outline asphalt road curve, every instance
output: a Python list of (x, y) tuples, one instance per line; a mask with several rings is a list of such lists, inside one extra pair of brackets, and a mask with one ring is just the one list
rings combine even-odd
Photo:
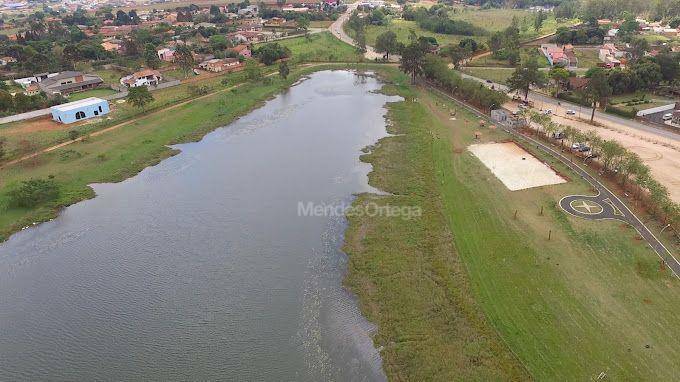
[(625, 216), (615, 204), (612, 200), (600, 194), (595, 196), (577, 195), (567, 196), (561, 199), (559, 203), (560, 207), (566, 212), (574, 216), (586, 219), (595, 220), (600, 220), (615, 219), (630, 223)]

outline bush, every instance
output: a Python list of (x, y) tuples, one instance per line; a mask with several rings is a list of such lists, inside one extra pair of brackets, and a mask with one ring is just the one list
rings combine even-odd
[(31, 208), (43, 203), (55, 200), (59, 195), (59, 188), (55, 181), (51, 179), (32, 179), (30, 180), (21, 182), (19, 186), (11, 189), (8, 193), (9, 205), (13, 207), (27, 208)]
[(622, 109), (618, 107), (609, 105), (605, 109), (606, 112), (618, 115), (626, 118), (633, 119), (635, 118), (638, 110), (636, 108), (632, 108), (632, 110)]

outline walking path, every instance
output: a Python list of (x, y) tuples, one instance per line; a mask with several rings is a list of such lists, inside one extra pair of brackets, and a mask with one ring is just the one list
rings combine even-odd
[[(358, 6), (358, 1), (357, 3), (349, 4), (347, 10), (334, 22), (331, 25), (328, 29), (332, 35), (344, 42), (353, 46), (357, 46), (355, 42), (344, 30), (343, 25), (348, 20), (352, 13)], [(369, 60), (374, 61), (383, 59), (383, 54), (376, 52), (374, 48), (367, 45), (364, 57)], [(390, 55), (389, 60), (394, 62), (399, 61), (399, 56), (395, 55)]]
[[(676, 277), (680, 278), (680, 262), (636, 215), (611, 191), (607, 187), (585, 170), (565, 155), (549, 146), (502, 124), (503, 130), (515, 137), (525, 141), (539, 149), (556, 158), (580, 176), (599, 192), (597, 196), (584, 196), (578, 195), (565, 197), (560, 202), (560, 206), (569, 213), (580, 217), (592, 219), (616, 219), (626, 222), (635, 228), (640, 235), (650, 246), (671, 270)], [(487, 116), (476, 109), (456, 99), (428, 82), (428, 87), (470, 110), (480, 117), (487, 118)]]

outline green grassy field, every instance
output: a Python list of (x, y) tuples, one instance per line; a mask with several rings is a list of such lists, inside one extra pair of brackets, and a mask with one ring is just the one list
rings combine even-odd
[(397, 36), (398, 41), (407, 44), (409, 40), (410, 31), (413, 30), (417, 35), (422, 36), (435, 37), (440, 46), (444, 46), (450, 44), (457, 44), (464, 36), (442, 34), (434, 33), (424, 30), (417, 26), (415, 22), (399, 19), (395, 19), (385, 26), (379, 26), (371, 25), (366, 27), (366, 44), (374, 47), (377, 36), (389, 30), (393, 31)]
[(110, 88), (102, 88), (94, 89), (90, 90), (71, 94), (68, 98), (69, 101), (75, 101), (83, 99), (90, 97), (101, 97), (118, 93)]
[(499, 31), (504, 29), (511, 25), (513, 18), (517, 20), (519, 25), (521, 38), (525, 40), (539, 36), (555, 32), (558, 27), (570, 25), (576, 22), (575, 20), (556, 20), (554, 16), (550, 15), (542, 24), (541, 28), (537, 32), (534, 28), (534, 21), (536, 13), (527, 10), (517, 9), (494, 8), (488, 9), (480, 9), (469, 7), (456, 6), (452, 12), (449, 12), (449, 17), (454, 20), (461, 20), (469, 22), (474, 25), (485, 29), (490, 32)]
[[(507, 60), (500, 60), (495, 58), (490, 55), (488, 55), (476, 59), (468, 63), (468, 66), (491, 67), (511, 67)], [(540, 68), (547, 68), (550, 66), (548, 61), (546, 57), (539, 52), (537, 47), (520, 47), (520, 59), (527, 59), (531, 55), (533, 55), (537, 61)]]
[(292, 54), (292, 60), (294, 63), (305, 62), (325, 62), (329, 61), (338, 62), (356, 62), (360, 60), (362, 56), (357, 53), (355, 48), (347, 44), (332, 36), (331, 32), (320, 32), (322, 33), (310, 34), (308, 38), (304, 37), (298, 37), (276, 41), (280, 44), (289, 48)]
[(496, 83), (505, 84), (507, 83), (507, 79), (511, 76), (515, 69), (513, 68), (491, 67), (466, 67), (461, 70), (468, 74), (479, 78), (486, 79), (490, 80)]
[(574, 53), (578, 60), (578, 67), (585, 69), (596, 67), (600, 62), (597, 49), (583, 49), (575, 48)]
[[(476, 118), (460, 110), (459, 106), (423, 90), (413, 91), (399, 87), (398, 93), (419, 101), (391, 104), (389, 113), (396, 136), (383, 139), (365, 159), (373, 165), (370, 183), (391, 194), (387, 196), (363, 195), (355, 203), (375, 202), (397, 206), (422, 206), (423, 218), (408, 221), (395, 218), (353, 218), (346, 236), (350, 263), (348, 285), (359, 295), (362, 309), (379, 327), (375, 343), (382, 347), (387, 375), (396, 380), (527, 380), (526, 371), (536, 380), (594, 380), (604, 371), (607, 380), (673, 381), (680, 372), (680, 332), (676, 330), (680, 295), (680, 283), (665, 270), (660, 270), (658, 258), (631, 228), (618, 222), (591, 222), (567, 216), (555, 204), (564, 195), (592, 192), (586, 184), (554, 160), (545, 158), (556, 170), (569, 178), (569, 183), (513, 192), (507, 190), (493, 174), (465, 149), (469, 144), (478, 142), (473, 138)], [(501, 131), (483, 129), (481, 141), (498, 141), (510, 138)], [(448, 118), (453, 109), (458, 109), (456, 122)], [(479, 305), (483, 317), (474, 308)]]
[[(609, 103), (614, 106), (623, 110), (629, 111), (636, 110), (642, 110), (656, 107), (670, 104), (674, 102), (673, 99), (657, 96), (653, 94), (638, 94), (633, 93), (629, 94), (624, 94), (611, 97)], [(642, 98), (644, 96), (645, 102), (641, 103), (634, 101)]]

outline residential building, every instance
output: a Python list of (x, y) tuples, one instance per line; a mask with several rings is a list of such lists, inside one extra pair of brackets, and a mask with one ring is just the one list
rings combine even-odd
[(608, 43), (602, 46), (599, 50), (598, 57), (603, 62), (605, 66), (610, 67), (619, 67), (622, 63), (620, 59), (626, 56), (626, 52), (619, 50), (614, 44)]
[(157, 51), (158, 58), (163, 61), (169, 62), (173, 62), (174, 60), (174, 55), (175, 51), (172, 49), (166, 48), (164, 48)]
[(108, 102), (103, 99), (92, 97), (81, 100), (55, 106), (51, 107), (51, 111), (53, 120), (66, 124), (68, 124), (82, 120), (108, 114), (110, 110)]
[(0, 66), (5, 66), (11, 63), (15, 63), (17, 62), (16, 58), (10, 56), (0, 57)]
[(150, 69), (144, 69), (122, 78), (120, 80), (121, 85), (123, 85), (129, 88), (133, 87), (146, 86), (156, 86), (161, 83), (163, 78), (160, 72), (156, 70)]
[(214, 72), (230, 71), (240, 67), (241, 65), (240, 61), (235, 58), (226, 58), (222, 59), (213, 59), (205, 61), (199, 64), (199, 67), (207, 71)]
[(113, 52), (117, 53), (121, 51), (121, 46), (120, 44), (108, 41), (105, 41), (100, 44), (104, 50), (108, 51), (109, 52)]
[(39, 82), (40, 89), (50, 96), (59, 94), (66, 95), (76, 92), (96, 88), (103, 84), (103, 80), (98, 76), (75, 71), (59, 72), (57, 75), (46, 78)]
[(227, 35), (228, 38), (235, 42), (240, 43), (256, 43), (265, 41), (266, 39), (264, 34), (259, 32), (245, 31), (239, 32), (234, 32)]
[(241, 56), (248, 58), (252, 56), (252, 54), (251, 50), (248, 45), (240, 44), (235, 46), (234, 47), (230, 49), (235, 52)]
[(36, 83), (31, 83), (31, 84), (27, 86), (24, 92), (24, 94), (29, 95), (27, 96), (32, 96), (40, 94), (41, 90), (38, 84)]
[(258, 15), (259, 11), (259, 9), (257, 5), (250, 5), (246, 7), (238, 10), (238, 15), (242, 17), (253, 17)]
[(569, 45), (559, 46), (555, 44), (541, 44), (541, 51), (547, 59), (551, 66), (562, 66), (568, 68), (576, 68), (578, 64), (578, 61), (573, 51), (573, 46)]

